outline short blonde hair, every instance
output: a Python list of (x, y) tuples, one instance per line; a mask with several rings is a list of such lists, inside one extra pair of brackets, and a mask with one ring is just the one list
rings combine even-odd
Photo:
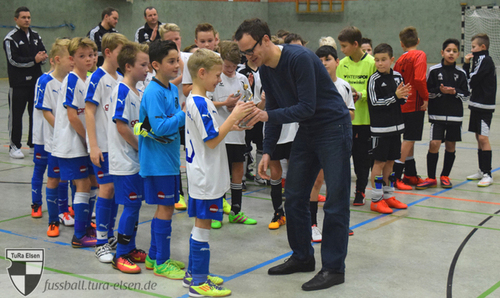
[(222, 41), (220, 44), (220, 51), (221, 57), (223, 60), (227, 60), (235, 64), (239, 64), (241, 61), (241, 56), (239, 48), (236, 42), (228, 41)]
[(221, 57), (214, 52), (210, 50), (206, 49), (199, 49), (191, 55), (188, 61), (188, 69), (190, 74), (192, 78), (197, 78), (198, 73), (199, 69), (203, 68), (209, 71), (216, 65), (222, 65), (223, 61)]
[(160, 37), (163, 37), (164, 34), (172, 31), (175, 32), (180, 32), (180, 27), (177, 25), (173, 23), (165, 23), (167, 24), (163, 24), (159, 27), (159, 31)]
[(336, 51), (337, 49), (337, 45), (333, 37), (329, 36), (325, 36), (327, 37), (321, 37), (319, 40), (319, 45), (320, 47), (325, 45), (332, 46)]
[(126, 42), (128, 43), (124, 44), (118, 55), (117, 60), (120, 69), (124, 72), (126, 71), (126, 64), (128, 64), (132, 66), (134, 66), (136, 61), (137, 55), (140, 52), (148, 53), (149, 46), (146, 44), (141, 44), (134, 42)]
[(101, 50), (104, 54), (105, 49), (110, 49), (108, 50), (113, 51), (120, 45), (125, 45), (125, 44), (130, 41), (122, 34), (118, 33), (107, 33), (103, 35), (101, 43)]
[(70, 53), (68, 51), (68, 46), (70, 42), (70, 39), (64, 38), (62, 39), (56, 39), (56, 40), (53, 44), (49, 53), (49, 59), (53, 59), (57, 56), (63, 56)]
[(94, 41), (87, 37), (76, 37), (72, 39), (71, 40), (68, 46), (68, 51), (70, 55), (71, 56), (75, 56), (74, 55), (79, 48), (85, 48), (90, 47), (93, 51), (97, 51), (97, 47)]

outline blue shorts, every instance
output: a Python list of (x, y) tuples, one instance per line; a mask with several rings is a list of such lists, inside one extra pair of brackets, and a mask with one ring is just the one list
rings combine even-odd
[(145, 199), (146, 203), (151, 204), (157, 205), (172, 206), (179, 201), (179, 175), (174, 175), (170, 176), (148, 176), (144, 178)]
[(90, 175), (94, 175), (93, 169), (91, 165), (90, 159), (87, 155), (82, 157), (72, 158), (58, 158), (59, 162), (60, 172), (60, 178), (63, 180), (74, 180), (87, 178)]
[(51, 178), (55, 178), (59, 179), (60, 177), (60, 171), (59, 162), (59, 158), (54, 156), (50, 153), (48, 155), (48, 167), (47, 176)]
[(104, 161), (100, 162), (101, 167), (98, 167), (92, 163), (92, 167), (95, 174), (96, 174), (96, 178), (99, 185), (107, 184), (109, 183), (113, 183), (113, 176), (109, 174), (109, 162), (108, 153), (106, 152), (101, 154), (103, 154)]
[(217, 199), (205, 200), (191, 198), (189, 195), (188, 209), (188, 213), (189, 217), (195, 217), (201, 219), (210, 219), (215, 220), (222, 221), (223, 217), (223, 206), (222, 208), (223, 201), (222, 197)]
[(115, 200), (117, 204), (125, 205), (130, 206), (134, 205), (136, 206), (140, 206), (144, 197), (144, 180), (138, 173), (133, 175), (120, 176), (116, 175), (112, 176), (113, 181), (115, 188)]
[(44, 145), (36, 145), (35, 143), (34, 148), (34, 154), (33, 161), (36, 165), (40, 165), (45, 166), (48, 164), (48, 155), (49, 153), (44, 150)]

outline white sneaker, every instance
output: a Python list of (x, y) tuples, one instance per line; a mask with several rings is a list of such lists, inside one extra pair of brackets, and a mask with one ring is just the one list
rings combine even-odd
[(312, 242), (321, 242), (322, 240), (322, 236), (320, 228), (319, 228), (315, 225), (314, 225), (311, 227), (312, 231)]
[(113, 236), (108, 238), (108, 244), (109, 244), (111, 249), (116, 249), (118, 240), (117, 237)]
[(92, 219), (95, 219), (96, 218), (96, 214), (94, 211), (92, 214)]
[(74, 218), (67, 212), (59, 214), (59, 219), (60, 223), (64, 225), (65, 226), (74, 226), (75, 220), (74, 222)]
[(485, 187), (490, 186), (493, 182), (493, 181), (492, 177), (488, 174), (484, 174), (482, 178), (478, 183), (477, 185), (480, 187)]
[(478, 171), (478, 172), (472, 175), (467, 176), (467, 180), (479, 180), (483, 178), (483, 174), (481, 170)]
[(11, 146), (10, 151), (9, 149), (9, 154), (11, 158), (18, 159), (23, 159), (25, 157), (21, 150), (19, 149), (15, 146)]
[(95, 255), (98, 260), (103, 263), (111, 263), (114, 257), (112, 251), (111, 253), (111, 248), (109, 244), (107, 243), (101, 246), (97, 246), (95, 251)]

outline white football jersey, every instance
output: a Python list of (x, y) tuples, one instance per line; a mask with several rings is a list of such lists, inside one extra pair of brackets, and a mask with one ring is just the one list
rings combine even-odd
[[(117, 81), (100, 66), (88, 79), (88, 86), (85, 99), (85, 102), (90, 102), (96, 105), (95, 121), (97, 144), (101, 151), (102, 152), (108, 152), (108, 145), (107, 134), (109, 118), (109, 110), (111, 101), (110, 97), (113, 90), (116, 86), (123, 78), (119, 73)], [(89, 146), (88, 138), (87, 134), (87, 146)], [(90, 146), (86, 149), (90, 152)]]
[(186, 166), (188, 178), (188, 188), (189, 196), (193, 198), (203, 200), (220, 198), (229, 190), (230, 186), (229, 169), (226, 149), (224, 139), (212, 150), (204, 143), (208, 140), (215, 138), (219, 135), (219, 124), (217, 121), (217, 110), (211, 101), (207, 98), (202, 96), (190, 94), (186, 100), (185, 142), (186, 158)]
[(279, 140), (278, 140), (277, 144), (285, 144), (294, 141), (296, 134), (298, 130), (299, 126), (298, 122), (293, 122), (295, 123), (291, 123), (283, 124)]
[(136, 89), (142, 93), (144, 93), (144, 92), (146, 88), (152, 80), (155, 75), (156, 75), (156, 70), (155, 72), (154, 68), (152, 72), (148, 72), (145, 80), (143, 81), (138, 81), (136, 85)]
[[(189, 57), (193, 54), (186, 55), (186, 59), (184, 62), (184, 68), (183, 73), (182, 84), (188, 84), (188, 85), (193, 83), (191, 75), (189, 72), (188, 67), (188, 63)], [(213, 93), (208, 91), (207, 92), (206, 96), (211, 99), (213, 97)], [(220, 56), (220, 53), (215, 52), (216, 54)]]
[[(182, 71), (183, 78), (179, 84), (177, 86), (179, 93), (179, 103), (182, 107), (183, 102), (184, 104), (186, 100), (186, 97), (183, 92), (183, 86), (184, 74), (186, 73), (187, 67), (187, 63), (189, 59), (189, 58), (192, 54), (193, 53), (181, 52), (180, 54), (180, 58), (181, 58), (184, 64), (184, 68), (180, 71)], [(189, 75), (190, 77), (189, 71), (187, 71), (187, 75)]]
[[(53, 79), (49, 82), (47, 84), (45, 88), (45, 92), (43, 101), (40, 109), (50, 111), (55, 118), (58, 99), (62, 82), (51, 76)], [(43, 130), (44, 138), (45, 145), (44, 146), (45, 151), (52, 152), (53, 145), (54, 127), (44, 118)]]
[(116, 126), (116, 122), (121, 121), (127, 123), (133, 132), (134, 125), (139, 122), (140, 106), (142, 93), (136, 94), (125, 84), (121, 82), (114, 89), (111, 96), (111, 100), (110, 115), (108, 131), (108, 145), (109, 151), (108, 155), (109, 161), (109, 174), (122, 176), (131, 175), (138, 173), (140, 169), (138, 152), (129, 144), (126, 141), (119, 133)]
[(344, 80), (340, 78), (337, 78), (337, 79), (334, 83), (338, 91), (342, 97), (347, 106), (349, 110), (355, 110), (355, 106), (353, 98), (352, 90), (350, 84)]
[[(216, 87), (213, 93), (213, 101), (219, 102), (223, 102), (227, 99), (230, 94), (235, 94), (239, 91), (243, 99), (244, 89), (244, 83), (249, 87), (247, 89), (250, 95), (251, 93), (250, 86), (248, 80), (243, 74), (237, 73), (234, 77), (230, 78), (223, 73), (221, 75), (221, 81)], [(225, 139), (225, 144), (234, 144), (245, 145), (245, 131), (230, 131), (227, 135)], [(222, 106), (217, 108), (218, 116), (217, 120), (221, 125), (228, 118), (231, 113), (226, 106)]]
[(71, 71), (65, 78), (61, 85), (61, 89), (58, 96), (55, 118), (54, 135), (53, 140), (52, 155), (61, 158), (72, 158), (88, 156), (86, 143), (84, 138), (79, 135), (73, 128), (69, 121), (67, 109), (73, 109), (77, 110), (78, 116), (85, 128), (85, 95), (87, 88), (85, 82), (79, 78), (77, 74)]
[(32, 117), (33, 121), (32, 126), (32, 143), (36, 145), (44, 145), (43, 125), (44, 125), (43, 111), (37, 107), (42, 105), (45, 91), (45, 87), (48, 79), (48, 74), (44, 74), (38, 78), (35, 86), (34, 105), (33, 113)]

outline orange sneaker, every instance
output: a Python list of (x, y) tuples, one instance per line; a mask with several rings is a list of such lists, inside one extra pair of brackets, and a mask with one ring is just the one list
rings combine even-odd
[(453, 186), (451, 182), (449, 177), (447, 176), (441, 176), (440, 179), (441, 187), (444, 188), (452, 188)]
[(381, 201), (375, 202), (372, 201), (371, 204), (370, 209), (373, 211), (385, 214), (389, 214), (393, 213), (393, 211), (387, 204), (386, 200), (382, 199)]
[(391, 197), (387, 199), (383, 199), (386, 201), (388, 207), (392, 208), (401, 209), (407, 209), (407, 205), (401, 202), (393, 197)]
[(123, 255), (117, 258), (116, 256), (113, 258), (112, 265), (113, 268), (118, 270), (124, 273), (131, 274), (136, 274), (141, 272), (141, 268), (137, 265), (131, 260), (129, 255)]
[(415, 188), (418, 190), (423, 190), (429, 188), (433, 188), (437, 187), (437, 180), (435, 179), (430, 178), (426, 178), (423, 182), (418, 184)]
[(132, 261), (136, 263), (145, 263), (146, 257), (147, 257), (147, 253), (143, 250), (135, 248), (135, 249), (130, 252), (129, 255)]
[(49, 226), (47, 232), (47, 236), (50, 237), (58, 237), (59, 235), (59, 222), (52, 222), (48, 224), (50, 225)]
[(68, 207), (69, 215), (72, 216), (74, 219), (75, 215), (74, 211), (72, 207), (72, 206), (70, 206)]
[(318, 197), (318, 202), (325, 202), (326, 201), (326, 197), (322, 195), (319, 194)]
[(42, 218), (42, 205), (36, 204), (36, 203), (31, 205), (32, 210), (31, 215), (32, 218)]
[(394, 184), (395, 188), (399, 190), (412, 190), (413, 188), (409, 185), (404, 183), (401, 179), (397, 179), (395, 183)]
[(424, 182), (424, 179), (423, 179), (419, 176), (418, 175), (414, 176), (407, 176), (406, 173), (403, 177), (403, 182), (404, 182), (409, 185), (417, 185)]

